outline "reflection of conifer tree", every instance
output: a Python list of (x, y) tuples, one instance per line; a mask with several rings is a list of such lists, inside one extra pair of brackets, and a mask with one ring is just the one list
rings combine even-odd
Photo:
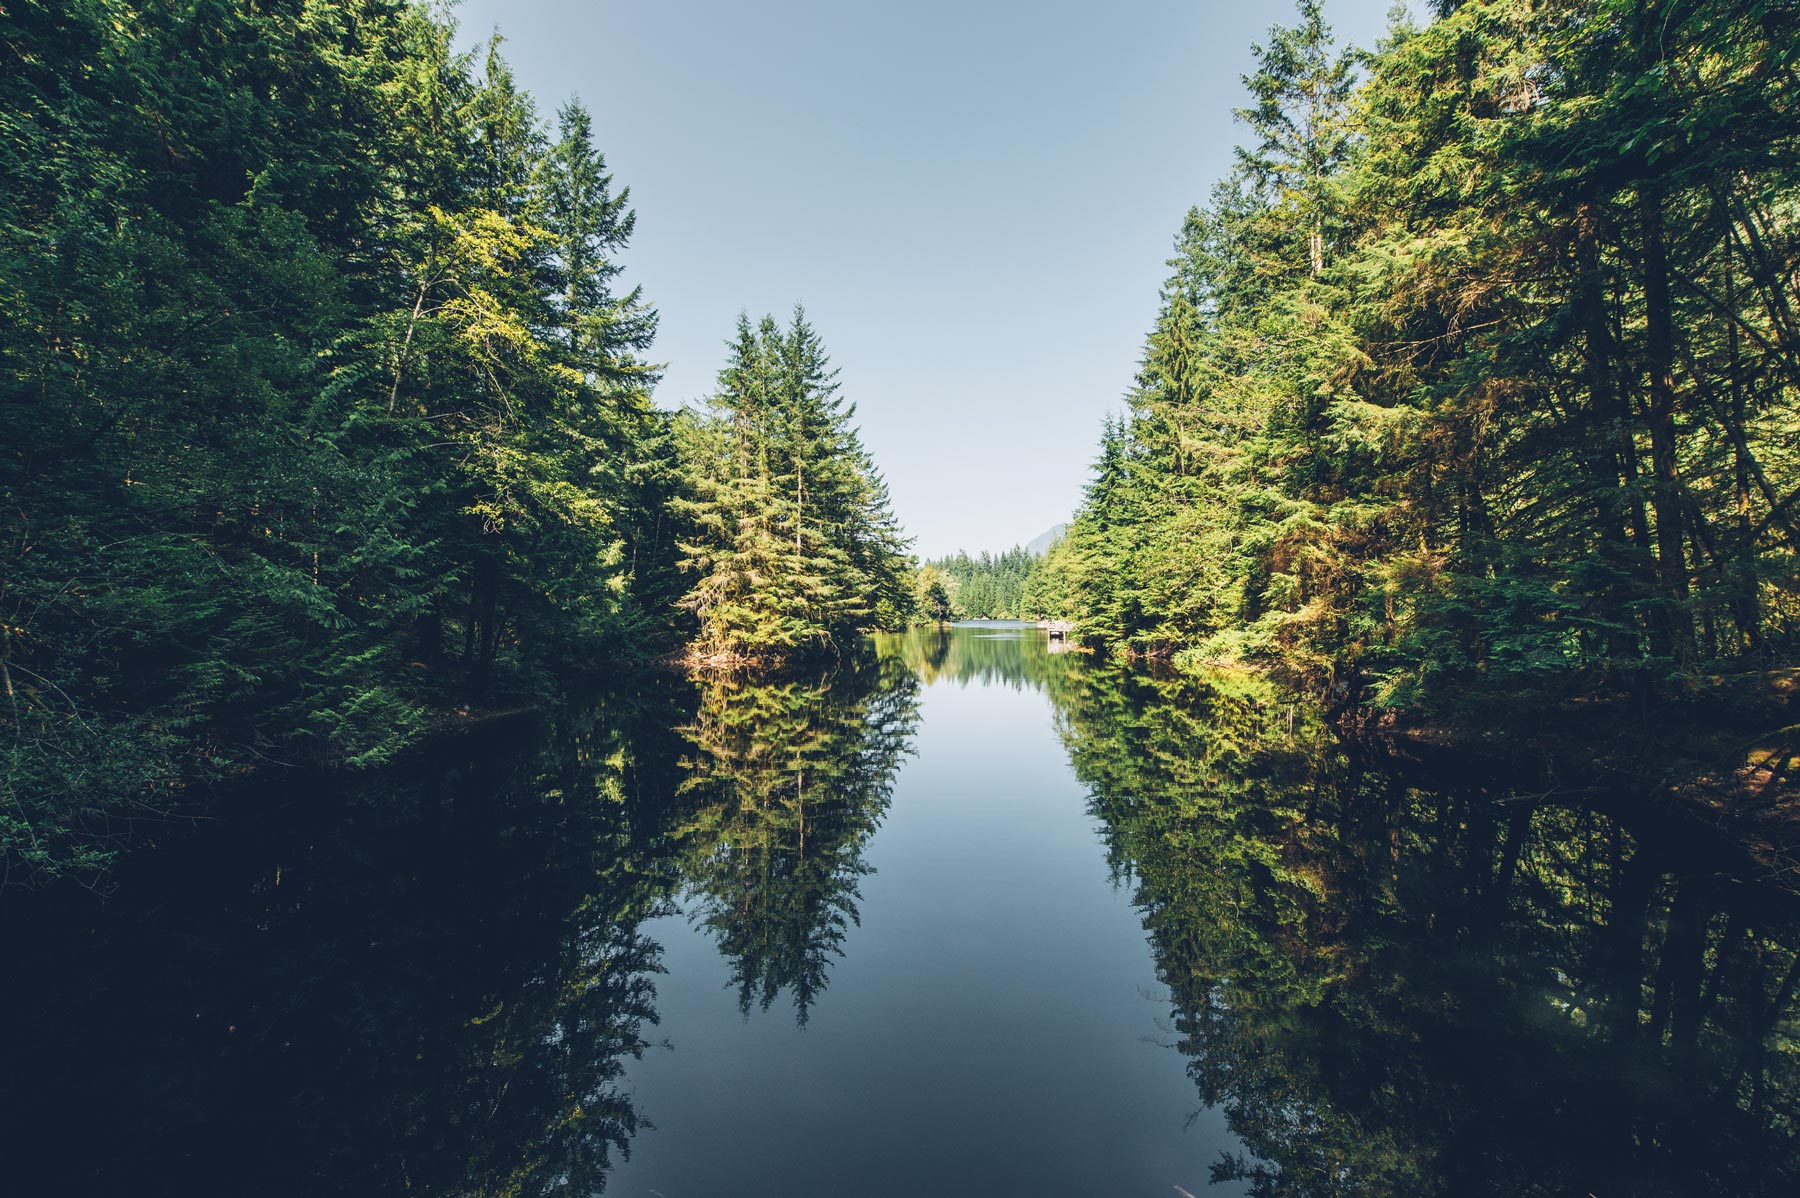
[(897, 766), (908, 751), (917, 719), (917, 680), (897, 664), (861, 659), (825, 678), (768, 682), (715, 678), (702, 691), (699, 712), (686, 731), (692, 747), (682, 788), (700, 801), (686, 833), (691, 843), (685, 881), (699, 901), (696, 917), (709, 928), (729, 962), (742, 1009), (768, 1008), (784, 988), (792, 991), (798, 1019), (803, 1026), (852, 925), (858, 922), (859, 880), (870, 872), (862, 852), (886, 811)]
[(1222, 1106), (1249, 1155), (1220, 1161), (1215, 1176), (1250, 1181), (1254, 1195), (1630, 1193), (1789, 1193), (1800, 1178), (1800, 1049), (1794, 1040), (1798, 931), (1780, 899), (1758, 893), (1723, 850), (1713, 854), (1638, 810), (1615, 817), (1593, 807), (1514, 798), (1496, 778), (1411, 776), (1325, 738), (1254, 684), (1214, 685), (1096, 669), (1052, 692), (1078, 775), (1092, 790), (1119, 876), (1130, 877), (1169, 996), (1177, 1042), (1204, 1101)]
[[(626, 1063), (647, 1049), (646, 1026), (656, 1024), (654, 975), (661, 972), (661, 946), (638, 930), (643, 920), (664, 913), (677, 883), (679, 840), (671, 834), (667, 800), (673, 785), (671, 744), (661, 732), (671, 720), (669, 710), (657, 705), (620, 705), (567, 719), (531, 788), (546, 797), (547, 871), (586, 884), (568, 896), (567, 935), (556, 960), (532, 975), (514, 998), (491, 1010), (491, 1037), (477, 1042), (470, 1072), (490, 1078), (480, 1099), (490, 1120), (505, 1128), (509, 1113), (518, 1128), (507, 1151), (467, 1188), (468, 1193), (590, 1194), (602, 1191), (615, 1154), (625, 1154), (642, 1122), (620, 1084)], [(446, 1144), (445, 1160), (457, 1154)]]

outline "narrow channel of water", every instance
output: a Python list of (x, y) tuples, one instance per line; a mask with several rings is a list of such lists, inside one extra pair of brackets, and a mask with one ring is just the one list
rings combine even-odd
[(1367, 756), (1252, 681), (1171, 679), (1093, 663), (1028, 628), (990, 623), (883, 638), (821, 675), (752, 683), (655, 677), (622, 694), (447, 743), (378, 779), (262, 782), (201, 826), (161, 828), (98, 895), (74, 887), (0, 896), (0, 1190), (22, 1194), (171, 1195), (897, 1195), (1790, 1195), (1800, 1183), (1800, 933), (1792, 894), (1733, 869), (1649, 811)]
[[(1210, 1164), (1235, 1143), (1218, 1111), (1203, 1108), (1171, 1042), (1167, 998), (1129, 888), (1109, 873), (1103, 836), (1057, 733), (1054, 705), (1023, 664), (1046, 648), (1040, 630), (995, 624), (963, 626), (951, 637), (960, 659), (918, 688), (905, 755), (844, 871), (846, 886), (834, 917), (807, 907), (814, 895), (770, 895), (791, 880), (793, 863), (745, 859), (742, 843), (725, 843), (679, 898), (677, 911), (644, 929), (665, 946), (661, 1029), (674, 1051), (650, 1054), (630, 1071), (633, 1100), (659, 1127), (638, 1139), (612, 1193), (677, 1196), (755, 1192), (799, 1195), (1052, 1194), (1175, 1194), (1174, 1185), (1204, 1191)], [(770, 960), (747, 959), (744, 948), (800, 952), (806, 933), (773, 926), (745, 937), (741, 921), (768, 915), (814, 925), (838, 917), (834, 949), (811, 986), (768, 987)]]

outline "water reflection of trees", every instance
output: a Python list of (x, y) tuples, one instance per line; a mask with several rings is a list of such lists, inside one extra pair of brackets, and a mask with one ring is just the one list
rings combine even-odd
[(961, 684), (1002, 685), (1015, 689), (1044, 689), (1078, 674), (1085, 659), (1079, 654), (1064, 655), (1048, 652), (1048, 634), (1035, 626), (1001, 624), (913, 628), (904, 633), (876, 635), (876, 650), (883, 658), (900, 661), (928, 686), (942, 680)]
[(524, 752), (516, 728), (446, 745), (377, 783), (344, 792), (315, 782), (294, 790), (279, 817), (234, 823), (127, 862), (111, 902), (72, 910), (69, 895), (28, 896), (42, 905), (8, 904), (9, 965), (39, 979), (38, 988), (9, 988), (1, 1057), (7, 1136), (17, 1138), (4, 1172), (19, 1193), (594, 1194), (641, 1122), (619, 1080), (625, 1064), (647, 1047), (661, 949), (639, 929), (666, 904), (678, 878), (676, 844), (666, 827), (667, 761), (657, 762), (656, 718), (617, 703), (561, 716)]
[(1516, 795), (1495, 778), (1426, 776), (1349, 751), (1253, 685), (1164, 680), (1094, 669), (1054, 691), (1072, 759), (1104, 824), (1115, 869), (1132, 883), (1173, 1008), (1174, 1027), (1203, 1101), (1223, 1106), (1250, 1155), (1220, 1162), (1217, 1176), (1250, 1180), (1254, 1194), (1788, 1194), (1800, 1183), (1800, 1046), (1795, 1042), (1796, 928), (1792, 898), (1734, 870), (1729, 852), (1648, 812)]
[(696, 895), (749, 1004), (790, 989), (803, 1022), (855, 912), (865, 844), (886, 810), (894, 773), (916, 724), (917, 680), (896, 662), (846, 661), (831, 677), (760, 685), (657, 679), (642, 693), (445, 744), (377, 781), (348, 789), (308, 781), (282, 802), (261, 790), (256, 807), (280, 817), (230, 822), (128, 862), (108, 903), (62, 893), (20, 896), (0, 912), (11, 974), (40, 984), (9, 987), (0, 1012), (13, 1032), (0, 1037), (0, 1114), (11, 1151), (1, 1176), (17, 1193), (594, 1195), (643, 1122), (621, 1078), (652, 1039), (661, 948), (643, 929), (685, 890)]
[(108, 900), (67, 889), (9, 896), (0, 913), (10, 983), (0, 994), (0, 1182), (17, 1193), (573, 1195), (596, 1194), (642, 1124), (622, 1075), (653, 1038), (661, 948), (645, 929), (686, 888), (697, 895), (749, 1001), (791, 986), (802, 1019), (824, 986), (826, 965), (854, 918), (865, 843), (885, 810), (894, 773), (916, 722), (916, 681), (901, 665), (849, 660), (831, 678), (757, 686), (640, 678), (641, 692), (443, 742), (381, 778), (349, 787), (318, 779), (255, 790), (255, 818), (225, 820), (127, 860)]
[(789, 992), (804, 1021), (855, 919), (866, 850), (917, 722), (920, 676), (1044, 687), (1104, 830), (1113, 870), (1135, 892), (1200, 1100), (1223, 1106), (1249, 1153), (1220, 1167), (1264, 1195), (1789, 1194), (1800, 1181), (1800, 967), (1793, 900), (1741, 871), (1729, 853), (1642, 810), (1513, 795), (1496, 779), (1431, 773), (1353, 752), (1254, 684), (1163, 680), (1047, 654), (1037, 641), (954, 633), (884, 639), (881, 660), (850, 660), (831, 679), (657, 684), (655, 695), (560, 714), (536, 735), (509, 728), (444, 746), (375, 786), (297, 789), (280, 818), (230, 823), (128, 862), (108, 903), (22, 895), (0, 910), (10, 980), (0, 1004), (0, 1113), (8, 1191), (158, 1194), (594, 1194), (641, 1124), (621, 1075), (652, 1038), (659, 948), (643, 929), (684, 888), (726, 957), (745, 1008)]
[(697, 714), (683, 730), (689, 744), (681, 789), (695, 806), (683, 829), (685, 886), (696, 899), (695, 917), (710, 930), (728, 961), (744, 1012), (757, 1005), (766, 1010), (783, 990), (789, 990), (801, 1025), (827, 983), (830, 964), (859, 918), (860, 880), (870, 872), (863, 851), (887, 810), (895, 774), (917, 726), (917, 678), (896, 661), (860, 658), (846, 660), (830, 676), (762, 682), (738, 678), (715, 679), (702, 689)]

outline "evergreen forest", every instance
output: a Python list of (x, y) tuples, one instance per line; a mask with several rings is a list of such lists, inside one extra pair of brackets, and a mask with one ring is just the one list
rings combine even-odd
[(413, 0), (129, 5), (122, 0), (21, 0), (0, 10), (0, 413), (7, 435), (0, 457), (0, 679), (8, 734), (0, 740), (0, 854), (25, 877), (98, 863), (138, 818), (167, 812), (191, 784), (271, 765), (375, 766), (444, 723), (544, 700), (584, 676), (697, 644), (709, 655), (773, 660), (836, 648), (856, 628), (898, 625), (911, 613), (913, 562), (811, 325), (740, 327), (709, 414), (672, 414), (654, 406), (656, 309), (619, 265), (636, 223), (629, 189), (614, 181), (579, 103), (543, 115), (491, 42), (458, 54), (450, 20)]
[(1779, 680), (1800, 647), (1800, 318), (1800, 10), (1789, 4), (1571, 0), (1442, 0), (1424, 23), (1400, 15), (1373, 52), (1338, 45), (1318, 0), (1300, 0), (1297, 19), (1256, 46), (1235, 168), (1180, 225), (1159, 309), (1123, 414), (1106, 425), (1084, 502), (1068, 534), (1030, 579), (1028, 607), (1076, 618), (1089, 643), (1130, 653), (1270, 668), (1335, 705), (1443, 714), (1575, 698), (1690, 694), (1723, 678)]
[(193, 782), (276, 764), (375, 766), (445, 724), (547, 699), (580, 677), (666, 654), (700, 667), (764, 667), (847, 650), (864, 631), (953, 618), (1069, 618), (1102, 651), (1267, 669), (1342, 711), (1409, 711), (1431, 717), (1570, 699), (1769, 692), (1800, 649), (1800, 316), (1800, 124), (1793, 113), (1800, 17), (1790, 5), (1445, 0), (1368, 51), (1338, 44), (1318, 0), (1255, 47), (1235, 167), (1184, 220), (1124, 413), (1108, 422), (1077, 519), (1040, 560), (1023, 548), (916, 564), (819, 333), (806, 316), (739, 318), (707, 402), (678, 412), (654, 404), (656, 309), (620, 266), (636, 217), (578, 102), (542, 115), (492, 41), (459, 54), (449, 18), (410, 0), (155, 6), (25, 1), (0, 14), (0, 264), (5, 570), (0, 572), (0, 681), (11, 731), (0, 776), (0, 843), (30, 873), (98, 861), (137, 816), (163, 812)]
[(999, 554), (984, 551), (973, 557), (965, 551), (926, 563), (920, 570), (919, 581), (920, 608), (924, 613), (931, 610), (931, 597), (933, 585), (942, 586), (955, 619), (1020, 619), (1040, 615), (1026, 608), (1025, 586), (1038, 559), (1024, 546), (1016, 546)]
[[(1800, 0), (1414, 0), (1366, 47), (1338, 38), (1322, 0), (1288, 0), (1254, 48), (1219, 34), (1263, 13), (1176, 0), (1062, 21), (1033, 0), (967, 5), (544, 3), (514, 48), (458, 30), (454, 0), (0, 0), (0, 945), (0, 1188), (23, 1194), (426, 1196), (1204, 1194), (1209, 1181), (1258, 1198), (1791, 1197), (1800, 1175)], [(1070, 520), (1003, 552), (915, 553), (918, 546), (1008, 520)], [(1247, 68), (1237, 108), (1168, 104), (1204, 89)], [(537, 100), (525, 81), (580, 79), (596, 107)], [(1191, 183), (1211, 146), (1229, 166), (1206, 194)]]

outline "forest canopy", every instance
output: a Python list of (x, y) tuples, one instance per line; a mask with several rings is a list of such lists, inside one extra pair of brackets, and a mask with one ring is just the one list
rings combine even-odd
[(921, 570), (921, 605), (928, 608), (925, 597), (934, 581), (941, 584), (955, 619), (1021, 619), (1042, 614), (1028, 609), (1026, 587), (1038, 556), (1021, 545), (998, 554), (984, 551), (975, 556), (962, 552), (929, 562)]

